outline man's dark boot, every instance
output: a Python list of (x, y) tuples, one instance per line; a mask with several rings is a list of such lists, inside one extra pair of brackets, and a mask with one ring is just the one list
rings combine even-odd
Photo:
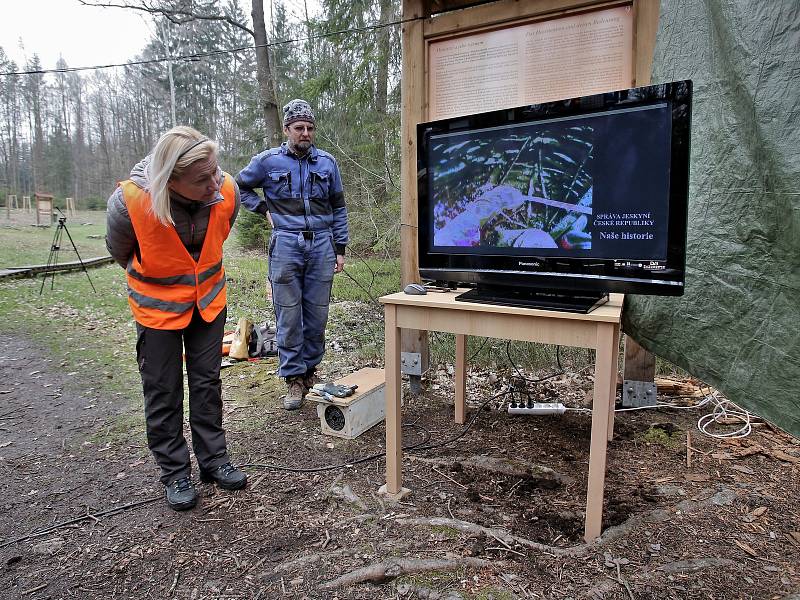
[(319, 382), (319, 379), (316, 374), (316, 368), (312, 367), (307, 371), (303, 377), (303, 384), (305, 388), (306, 392), (312, 389), (315, 384)]
[(244, 488), (247, 483), (247, 475), (235, 467), (229, 462), (209, 471), (205, 471), (201, 469), (200, 474), (201, 481), (205, 483), (215, 482), (221, 488), (227, 490), (238, 490)]
[(286, 377), (287, 392), (283, 399), (283, 405), (286, 410), (298, 410), (302, 405), (303, 399), (306, 391), (302, 380), (302, 376)]
[(198, 495), (192, 480), (188, 477), (183, 477), (174, 481), (165, 486), (165, 493), (168, 506), (174, 510), (179, 511), (187, 510), (195, 507), (198, 500)]

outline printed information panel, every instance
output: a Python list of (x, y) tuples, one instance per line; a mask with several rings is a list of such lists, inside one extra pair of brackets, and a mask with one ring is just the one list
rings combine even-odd
[(543, 21), (431, 43), (428, 57), (429, 121), (503, 108), (633, 87), (633, 11), (629, 5)]

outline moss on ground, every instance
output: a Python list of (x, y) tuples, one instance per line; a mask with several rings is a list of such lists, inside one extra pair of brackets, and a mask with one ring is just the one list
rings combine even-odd
[(651, 425), (646, 432), (641, 434), (640, 439), (646, 443), (663, 446), (672, 449), (678, 449), (684, 445), (685, 439), (685, 435), (680, 429), (670, 430), (659, 425)]

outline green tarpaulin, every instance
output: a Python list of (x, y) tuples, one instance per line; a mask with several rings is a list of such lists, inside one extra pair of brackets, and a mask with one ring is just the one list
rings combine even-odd
[(662, 4), (653, 71), (653, 83), (692, 78), (694, 91), (686, 292), (682, 298), (628, 296), (623, 327), (641, 345), (718, 388), (732, 401), (800, 437), (800, 195), (800, 2), (793, 0), (754, 2), (750, 0), (664, 0)]

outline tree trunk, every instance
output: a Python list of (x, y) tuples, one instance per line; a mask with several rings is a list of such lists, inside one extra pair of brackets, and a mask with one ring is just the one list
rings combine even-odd
[(33, 99), (33, 162), (32, 166), (33, 180), (33, 193), (44, 191), (43, 160), (43, 154), (44, 136), (42, 122), (41, 97), (39, 95), (39, 89), (37, 85), (36, 94)]
[[(375, 108), (376, 114), (380, 122), (381, 137), (380, 141), (379, 156), (384, 157), (385, 162), (388, 155), (387, 146), (387, 137), (388, 133), (386, 125), (387, 117), (389, 66), (391, 49), (390, 44), (390, 28), (384, 26), (377, 31), (377, 40), (378, 54), (376, 62), (376, 75)], [(382, 184), (376, 191), (377, 201), (381, 206), (385, 206), (389, 198), (389, 164), (384, 162), (383, 175), (384, 179)], [(380, 23), (384, 25), (392, 20), (392, 0), (380, 0)]]
[(167, 71), (170, 94), (170, 122), (172, 129), (177, 125), (176, 110), (176, 101), (175, 84), (173, 70), (172, 50), (171, 46), (166, 23), (161, 23), (161, 39), (167, 58)]
[(254, 36), (257, 68), (257, 75), (260, 99), (265, 121), (265, 135), (267, 148), (279, 145), (282, 139), (282, 131), (277, 102), (271, 77), (269, 50), (264, 17), (263, 0), (252, 0), (253, 38)]

